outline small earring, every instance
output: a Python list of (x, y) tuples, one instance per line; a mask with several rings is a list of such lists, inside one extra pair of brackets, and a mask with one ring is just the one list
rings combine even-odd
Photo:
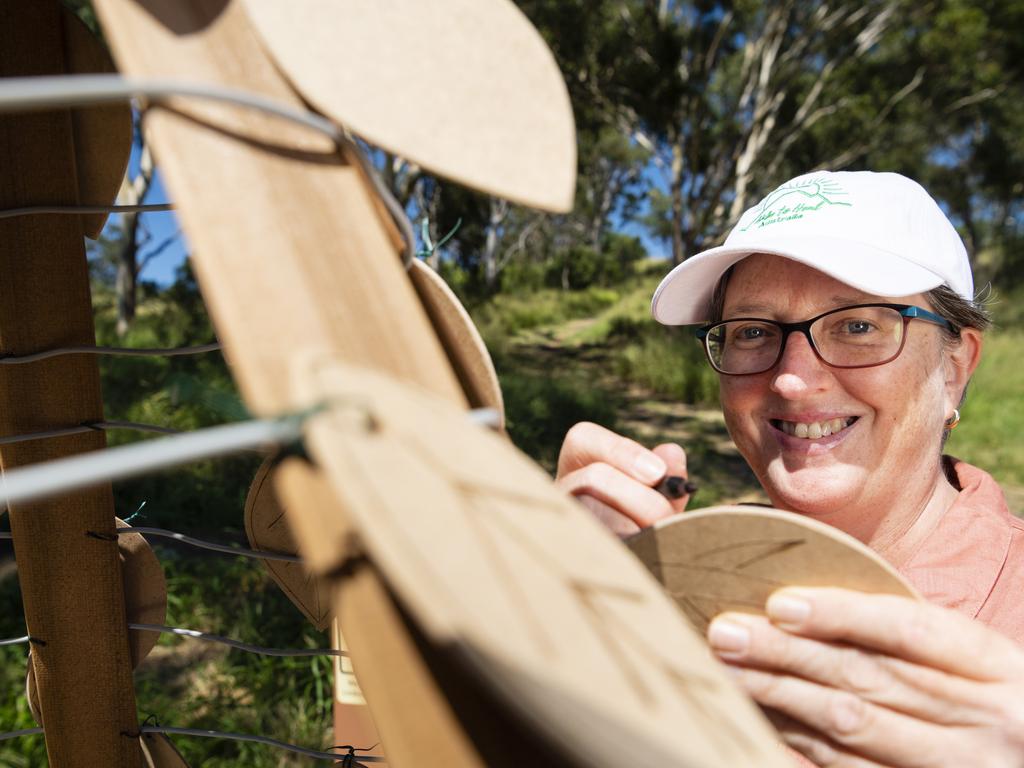
[(945, 423), (945, 428), (948, 430), (952, 430), (959, 424), (960, 420), (960, 413), (958, 409), (954, 409), (953, 416), (948, 419)]

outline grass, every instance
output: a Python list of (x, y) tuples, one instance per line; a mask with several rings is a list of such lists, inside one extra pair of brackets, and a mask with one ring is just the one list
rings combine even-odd
[(986, 340), (980, 365), (972, 381), (962, 413), (962, 422), (952, 433), (946, 447), (946, 452), (980, 467), (994, 475), (1001, 482), (1024, 486), (1024, 452), (1020, 438), (1024, 431), (1024, 365), (1021, 360), (1024, 347), (1024, 330), (1016, 329), (992, 332)]
[[(505, 397), (510, 434), (519, 447), (552, 472), (563, 435), (574, 422), (587, 419), (629, 432), (624, 388), (632, 381), (651, 394), (646, 420), (634, 421), (667, 439), (680, 439), (688, 448), (692, 466), (701, 468), (700, 507), (741, 490), (747, 470), (741, 458), (720, 447), (729, 441), (720, 422), (693, 416), (681, 424), (675, 403), (706, 404), (705, 416), (717, 401), (717, 382), (687, 329), (662, 328), (649, 318), (649, 298), (659, 276), (643, 273), (616, 287), (499, 296), (473, 312), (494, 353)], [(331, 679), (327, 658), (271, 659), (206, 647), (191, 639), (164, 638), (135, 674), (140, 720), (154, 714), (162, 724), (266, 734), (289, 742), (322, 749), (331, 745)], [(166, 571), (169, 597), (168, 622), (277, 647), (324, 647), (329, 640), (306, 622), (257, 563), (227, 557), (203, 556), (158, 542), (153, 543)], [(990, 334), (959, 425), (946, 450), (987, 470), (1003, 483), (1024, 487), (1024, 456), (1019, 437), (1024, 430), (1024, 367), (1021, 363), (1024, 329), (1007, 311), (1018, 303), (1008, 300), (994, 309), (1004, 316), (1001, 328)], [(104, 363), (104, 387), (111, 417), (170, 424), (188, 429), (237, 417), (237, 398), (223, 365), (217, 358), (151, 362), (122, 360)], [(225, 462), (210, 462), (116, 486), (116, 509), (123, 516), (147, 501), (141, 523), (201, 534), (210, 539), (244, 541), (240, 509), (257, 460), (245, 457)], [(310, 761), (258, 745), (180, 738), (174, 740), (192, 766), (283, 768), (308, 765)], [(26, 649), (17, 645), (0, 651), (0, 731), (34, 727), (23, 695)], [(0, 638), (24, 634), (21, 601), (15, 572), (0, 568)], [(0, 767), (25, 768), (47, 765), (41, 736), (0, 743)], [(140, 345), (191, 343), (209, 337), (203, 326), (181, 339), (156, 333), (174, 324), (160, 323), (130, 341)], [(9, 545), (0, 541), (0, 564), (10, 555)]]

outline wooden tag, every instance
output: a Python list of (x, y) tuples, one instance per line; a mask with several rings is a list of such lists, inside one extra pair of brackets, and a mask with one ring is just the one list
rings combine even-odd
[(582, 508), (553, 487), (549, 477), (501, 437), (470, 423), (464, 412), (436, 397), (366, 369), (316, 359), (295, 363), (295, 390), (305, 402), (332, 402), (332, 409), (309, 420), (306, 445), (352, 518), (370, 555), (428, 639), (455, 658), (466, 674), (487, 687), (540, 734), (589, 765), (619, 765), (622, 745), (629, 743), (631, 763), (651, 765), (785, 765), (772, 732), (757, 709), (733, 685), (698, 637), (630, 554)]
[(697, 628), (704, 632), (714, 616), (727, 610), (763, 614), (766, 600), (772, 592), (786, 586), (833, 586), (873, 593), (886, 593), (921, 599), (915, 589), (877, 553), (840, 530), (807, 517), (775, 509), (740, 506), (720, 506), (684, 513), (662, 520), (625, 541), (629, 547), (648, 568)]
[(557, 212), (569, 212), (574, 200), (576, 164), (575, 131), (567, 89), (552, 55), (539, 34), (510, 0), (376, 0), (304, 0), (297, 5), (273, 0), (245, 0), (249, 16), (273, 58), (295, 87), (313, 106), (371, 143), (460, 183), (515, 202)]

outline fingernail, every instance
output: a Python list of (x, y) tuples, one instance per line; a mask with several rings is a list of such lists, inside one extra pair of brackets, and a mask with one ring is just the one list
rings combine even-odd
[(766, 610), (769, 617), (775, 624), (785, 627), (796, 628), (802, 625), (811, 614), (811, 606), (808, 601), (792, 594), (777, 593), (770, 596), (766, 604)]
[(721, 655), (735, 658), (743, 655), (748, 650), (750, 643), (750, 632), (746, 627), (727, 620), (716, 619), (711, 624), (708, 631), (708, 637), (711, 647)]
[(666, 467), (663, 461), (654, 454), (645, 453), (638, 456), (634, 463), (634, 469), (635, 473), (640, 480), (646, 483), (655, 483), (663, 477), (666, 471)]

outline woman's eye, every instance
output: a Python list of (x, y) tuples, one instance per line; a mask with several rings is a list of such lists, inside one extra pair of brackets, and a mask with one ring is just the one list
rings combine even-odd
[(850, 321), (845, 321), (842, 329), (845, 333), (857, 335), (871, 332), (874, 328), (873, 324), (864, 320), (848, 320)]

